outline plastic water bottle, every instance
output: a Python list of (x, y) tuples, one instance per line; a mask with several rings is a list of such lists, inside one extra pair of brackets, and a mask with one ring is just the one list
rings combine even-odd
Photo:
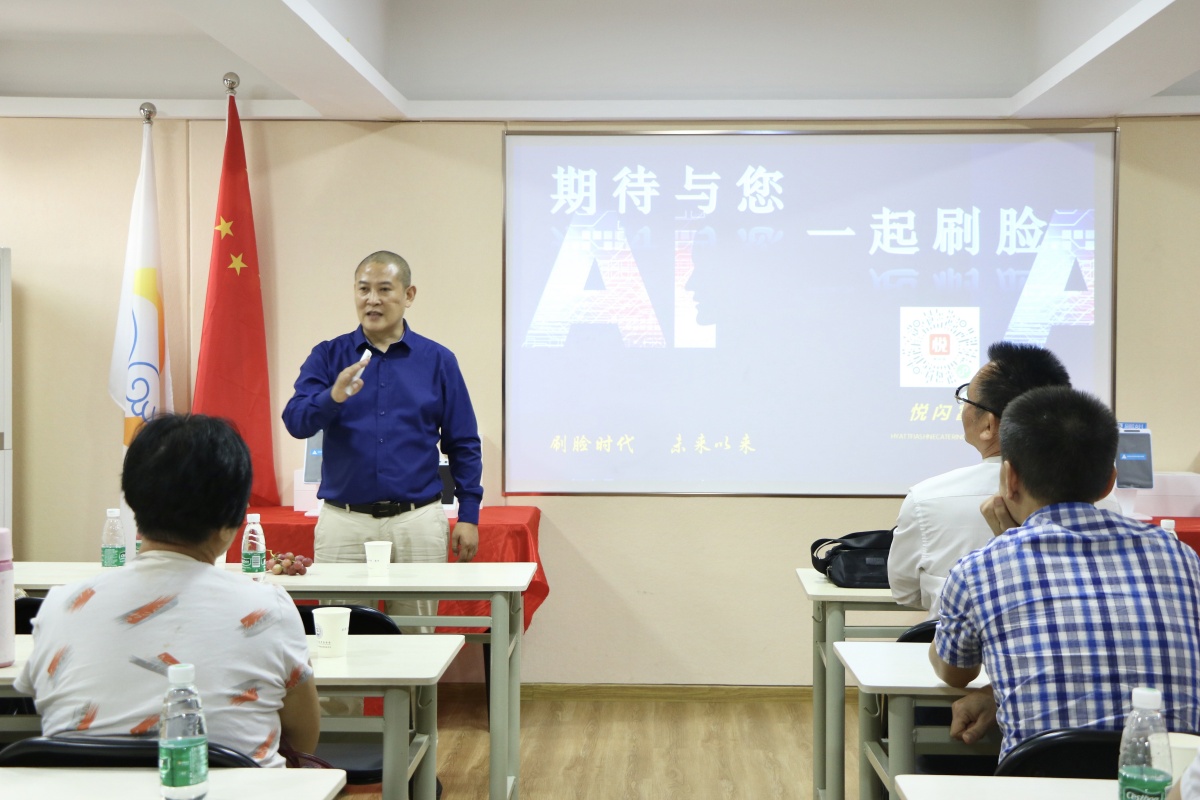
[(101, 540), (101, 567), (115, 567), (124, 566), (126, 559), (126, 553), (125, 540), (120, 518), (120, 509), (108, 508)]
[(1160, 527), (1165, 531), (1172, 535), (1174, 538), (1178, 539), (1178, 535), (1176, 529), (1176, 520), (1167, 518), (1160, 521)]
[(12, 557), (12, 540), (11, 531), (6, 528), (0, 528), (0, 667), (11, 666), (15, 660), (15, 590)]
[(1137, 686), (1132, 693), (1133, 709), (1127, 717), (1121, 741), (1118, 769), (1119, 800), (1163, 800), (1173, 779), (1170, 744), (1165, 719), (1162, 713), (1162, 698), (1160, 690)]
[(265, 565), (267, 556), (264, 531), (261, 526), (259, 514), (249, 513), (247, 519), (242, 540), (242, 572), (250, 576), (253, 580), (261, 582), (265, 579)]
[(164, 697), (159, 726), (159, 765), (161, 796), (170, 800), (199, 800), (207, 795), (208, 783), (208, 747), (205, 722), (200, 696), (194, 684), (195, 668), (193, 664), (173, 664), (168, 669), (169, 687)]

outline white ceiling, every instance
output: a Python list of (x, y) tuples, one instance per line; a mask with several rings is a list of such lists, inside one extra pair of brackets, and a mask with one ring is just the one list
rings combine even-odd
[(135, 117), (141, 101), (156, 102), (160, 117), (223, 118), (223, 75), (228, 70), (240, 74), (239, 107), (243, 118), (571, 120), (1004, 119), (1200, 114), (1200, 0), (592, 0), (167, 0), (0, 0), (0, 116)]

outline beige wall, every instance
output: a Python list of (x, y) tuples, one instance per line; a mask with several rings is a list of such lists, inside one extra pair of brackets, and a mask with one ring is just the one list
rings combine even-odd
[[(300, 364), (313, 343), (354, 327), (350, 274), (359, 257), (380, 247), (398, 250), (410, 259), (419, 293), (409, 316), (415, 328), (455, 350), (469, 382), (484, 438), (486, 504), (501, 504), (502, 304), (503, 125), (306, 122), (247, 122), (244, 127), (262, 268), (273, 403), (279, 412)], [(793, 569), (808, 562), (808, 544), (822, 535), (891, 525), (900, 499), (542, 497), (541, 551), (552, 589), (527, 636), (523, 678), (533, 682), (600, 683), (799, 684), (811, 680), (810, 621)], [(0, 244), (14, 248), (14, 524), (18, 559), (93, 559), (103, 510), (117, 501), (121, 417), (105, 392), (129, 212), (140, 147), (139, 122), (5, 119), (0, 121)], [(1200, 120), (1120, 120), (1116, 406), (1120, 417), (1151, 422), (1159, 469), (1188, 469), (1200, 465), (1200, 416), (1191, 409), (1200, 382), (1191, 361), (1200, 324), (1191, 312), (1200, 284), (1193, 230), (1200, 213)], [(155, 134), (166, 293), (177, 404), (186, 408), (198, 346), (224, 125), (220, 122), (158, 121)], [(274, 453), (285, 503), (303, 448), (277, 424)]]

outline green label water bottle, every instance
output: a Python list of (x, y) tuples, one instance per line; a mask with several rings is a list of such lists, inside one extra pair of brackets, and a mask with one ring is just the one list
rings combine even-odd
[(108, 509), (101, 539), (101, 567), (119, 567), (124, 565), (126, 553), (124, 535), (120, 519), (120, 509)]
[(1171, 750), (1165, 719), (1162, 713), (1162, 698), (1160, 690), (1138, 686), (1132, 693), (1133, 707), (1127, 717), (1121, 741), (1118, 769), (1119, 800), (1165, 800), (1172, 778)]
[(200, 800), (207, 795), (208, 761), (208, 746), (205, 721), (200, 696), (194, 684), (195, 668), (193, 664), (173, 664), (168, 669), (169, 688), (164, 696), (159, 723), (159, 742), (158, 753), (161, 796), (167, 800)]

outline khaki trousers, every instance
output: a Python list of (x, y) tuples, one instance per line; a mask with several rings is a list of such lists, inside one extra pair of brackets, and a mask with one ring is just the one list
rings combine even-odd
[[(388, 541), (392, 542), (391, 559), (392, 563), (446, 563), (449, 540), (449, 524), (441, 503), (435, 503), (391, 517), (379, 518), (323, 504), (317, 522), (314, 544), (314, 562), (319, 563), (365, 563), (364, 543), (370, 541)], [(402, 600), (386, 602), (389, 615), (436, 615), (437, 600)], [(404, 633), (433, 633), (433, 627), (405, 627)]]

